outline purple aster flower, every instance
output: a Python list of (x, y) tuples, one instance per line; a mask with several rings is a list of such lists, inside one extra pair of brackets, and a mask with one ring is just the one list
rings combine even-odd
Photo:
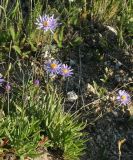
[(52, 74), (59, 74), (61, 67), (61, 63), (60, 65), (59, 61), (54, 60), (52, 61), (50, 60), (46, 62), (44, 66), (44, 67), (46, 70), (48, 72)]
[(39, 86), (40, 82), (37, 78), (35, 81), (34, 79), (34, 85)]
[(60, 74), (64, 77), (68, 77), (72, 75), (73, 73), (73, 69), (71, 69), (71, 67), (66, 64), (63, 64), (61, 67)]
[(54, 16), (55, 15), (50, 16), (46, 15), (42, 16), (38, 16), (40, 17), (36, 19), (37, 21), (35, 24), (38, 26), (37, 29), (41, 29), (47, 32), (49, 29), (53, 34), (53, 32), (57, 27), (59, 25), (57, 21), (58, 19), (59, 18), (55, 19)]
[(131, 99), (130, 95), (124, 90), (119, 90), (117, 98), (116, 97), (117, 101), (121, 104), (119, 105), (126, 105), (130, 103)]
[(11, 89), (11, 87), (9, 83), (7, 83), (5, 87), (5, 88), (8, 93)]

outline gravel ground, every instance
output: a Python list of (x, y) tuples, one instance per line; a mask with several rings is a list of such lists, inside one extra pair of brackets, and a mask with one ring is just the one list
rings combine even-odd
[[(115, 89), (121, 87), (126, 90), (132, 95), (133, 83), (133, 53), (132, 49), (127, 50), (123, 49), (115, 49), (115, 47), (111, 50), (103, 48), (101, 50), (100, 37), (106, 36), (108, 43), (115, 46), (116, 40), (116, 36), (111, 32), (104, 29), (99, 33), (94, 34), (90, 35), (84, 40), (85, 42), (80, 48), (79, 52), (77, 57), (77, 51), (74, 55), (74, 51), (70, 56), (70, 63), (73, 67), (75, 72), (74, 77), (70, 79), (67, 85), (67, 91), (68, 93), (72, 91), (74, 94), (78, 96), (78, 100), (74, 100), (73, 104), (70, 97), (70, 103), (66, 102), (67, 110), (73, 105), (72, 112), (78, 109), (81, 109), (82, 106), (86, 106), (81, 112), (82, 118), (88, 122), (88, 125), (85, 130), (88, 134), (87, 138), (86, 151), (85, 155), (80, 160), (133, 160), (133, 121), (131, 120), (133, 115), (133, 105), (131, 102), (130, 106), (124, 108), (122, 107), (116, 107), (115, 102), (113, 98), (114, 94), (107, 100), (105, 99), (101, 101), (95, 101), (99, 97), (95, 92), (94, 94), (93, 81), (94, 81), (98, 84), (99, 88), (106, 88), (108, 94)], [(108, 77), (108, 81), (102, 84), (101, 80), (104, 76), (105, 73)], [(91, 102), (95, 102), (95, 104), (91, 105)], [(126, 84), (131, 83), (128, 85)], [(100, 57), (97, 56), (100, 55)]]

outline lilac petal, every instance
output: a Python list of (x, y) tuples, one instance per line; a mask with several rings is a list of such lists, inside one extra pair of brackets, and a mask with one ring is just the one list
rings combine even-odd
[(119, 95), (122, 95), (123, 91), (121, 90), (119, 90), (118, 94), (119, 92)]
[(2, 83), (6, 81), (4, 79), (0, 79), (0, 83)]
[(116, 99), (119, 100), (122, 98), (119, 96), (118, 95)]

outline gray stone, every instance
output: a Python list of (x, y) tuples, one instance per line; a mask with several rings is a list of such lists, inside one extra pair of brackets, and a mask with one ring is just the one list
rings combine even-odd
[(72, 102), (78, 99), (78, 95), (73, 91), (71, 91), (67, 93), (67, 100), (71, 102)]

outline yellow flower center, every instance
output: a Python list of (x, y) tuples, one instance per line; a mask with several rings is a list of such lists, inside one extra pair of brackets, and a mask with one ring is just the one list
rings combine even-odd
[(68, 69), (62, 69), (63, 73), (66, 74), (69, 72)]
[(56, 69), (58, 65), (54, 63), (53, 63), (50, 65), (52, 69)]
[(121, 100), (126, 100), (126, 96), (124, 95), (120, 97), (123, 99)]
[(49, 21), (44, 21), (43, 24), (44, 27), (47, 27), (49, 25), (48, 22)]

